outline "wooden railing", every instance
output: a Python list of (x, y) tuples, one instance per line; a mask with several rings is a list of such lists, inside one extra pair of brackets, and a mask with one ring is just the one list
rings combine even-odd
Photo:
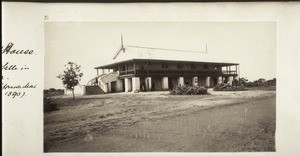
[(122, 71), (119, 72), (119, 75), (128, 75), (135, 74), (133, 68), (132, 70)]
[(147, 75), (160, 76), (164, 76), (164, 75), (168, 76), (190, 75), (190, 76), (197, 75), (212, 75), (210, 76), (216, 75), (229, 74), (234, 75), (238, 73), (235, 71), (222, 71), (215, 69), (211, 69), (193, 70), (173, 70), (167, 69), (169, 70), (157, 69), (148, 69), (150, 70), (142, 69), (136, 69), (138, 70), (133, 71), (135, 70), (120, 71), (119, 74), (120, 76), (127, 75), (145, 76)]
[(225, 74), (237, 74), (237, 71), (229, 71), (223, 70), (222, 73)]

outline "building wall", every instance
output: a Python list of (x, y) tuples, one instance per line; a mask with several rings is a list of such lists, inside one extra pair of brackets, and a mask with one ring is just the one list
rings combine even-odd
[(128, 63), (127, 66), (128, 70), (133, 70), (134, 68), (134, 64), (132, 63)]
[(218, 80), (217, 79), (219, 78), (215, 77), (211, 77), (211, 84), (210, 82), (211, 87), (213, 87), (217, 84)]
[(136, 69), (141, 69), (142, 65), (144, 68), (145, 70), (147, 65), (145, 64), (147, 63), (138, 62), (136, 62)]
[(175, 63), (168, 63), (168, 68), (167, 69), (177, 70), (178, 68), (177, 69), (177, 64)]
[[(174, 77), (169, 77), (169, 82), (170, 82), (172, 83), (168, 85), (174, 87), (178, 85), (178, 78)], [(173, 89), (171, 88), (169, 87), (169, 89)]]
[(161, 90), (162, 90), (162, 77), (154, 77), (153, 76), (152, 81), (153, 86), (151, 87), (154, 87), (154, 90), (158, 90), (156, 91)]
[(149, 68), (150, 69), (164, 69), (162, 67), (162, 63), (150, 63)]
[[(205, 65), (207, 68), (208, 69), (215, 69), (216, 66), (214, 65), (196, 64), (198, 63), (181, 63), (182, 65), (182, 70), (192, 70), (192, 69), (198, 70), (205, 69)], [(149, 65), (149, 69), (164, 69), (163, 66), (162, 68), (164, 62), (150, 62)], [(173, 70), (177, 70), (178, 68), (178, 63), (174, 62), (168, 62), (167, 64), (168, 68), (165, 68), (168, 69)], [(144, 69), (147, 69), (147, 62), (136, 62), (136, 69), (141, 69), (141, 65), (142, 67), (143, 65)], [(218, 70), (221, 70), (221, 67), (218, 67)], [(194, 68), (192, 68), (192, 64), (193, 64)]]
[(193, 78), (191, 77), (184, 77), (184, 84), (188, 84), (191, 85), (193, 84)]
[(140, 90), (142, 91), (146, 91), (146, 86), (145, 77), (140, 77)]
[(124, 80), (118, 79), (116, 83), (116, 90), (115, 88), (116, 92), (123, 92), (124, 90), (123, 86)]
[(198, 77), (198, 85), (201, 86), (206, 86), (206, 77)]

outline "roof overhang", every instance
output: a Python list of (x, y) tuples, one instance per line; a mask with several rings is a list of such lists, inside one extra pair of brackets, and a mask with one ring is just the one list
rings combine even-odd
[(217, 62), (212, 62), (196, 61), (192, 61), (176, 60), (172, 60), (156, 59), (132, 59), (128, 60), (117, 62), (110, 64), (100, 66), (93, 68), (96, 69), (110, 69), (115, 67), (121, 64), (133, 62), (145, 62), (149, 61), (154, 62), (162, 62), (179, 63), (191, 63), (202, 64), (217, 65), (226, 66), (239, 65), (239, 63), (233, 63)]

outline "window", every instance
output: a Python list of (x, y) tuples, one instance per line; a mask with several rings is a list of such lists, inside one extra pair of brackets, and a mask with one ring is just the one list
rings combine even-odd
[(204, 69), (208, 69), (208, 65), (204, 65)]

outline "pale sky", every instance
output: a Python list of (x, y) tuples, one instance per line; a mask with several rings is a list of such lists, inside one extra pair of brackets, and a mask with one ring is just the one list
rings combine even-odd
[(88, 81), (96, 76), (96, 71), (94, 67), (111, 63), (113, 62), (112, 58), (120, 46), (120, 37), (123, 33), (124, 44), (151, 47), (198, 51), (204, 51), (207, 43), (208, 49), (208, 54), (198, 53), (183, 53), (179, 52), (169, 53), (160, 53), (166, 60), (169, 57), (187, 60), (226, 62), (240, 63), (240, 77), (246, 77), (250, 80), (254, 80), (260, 78), (270, 79), (276, 77), (276, 22), (223, 22), (225, 23), (215, 22), (210, 23), (194, 22), (138, 22), (119, 23), (103, 22), (45, 22), (45, 89), (52, 88), (63, 88), (61, 81), (56, 76), (63, 71), (65, 64), (70, 61), (78, 64), (82, 66), (82, 71), (84, 74), (80, 83), (81, 85), (85, 85)]

